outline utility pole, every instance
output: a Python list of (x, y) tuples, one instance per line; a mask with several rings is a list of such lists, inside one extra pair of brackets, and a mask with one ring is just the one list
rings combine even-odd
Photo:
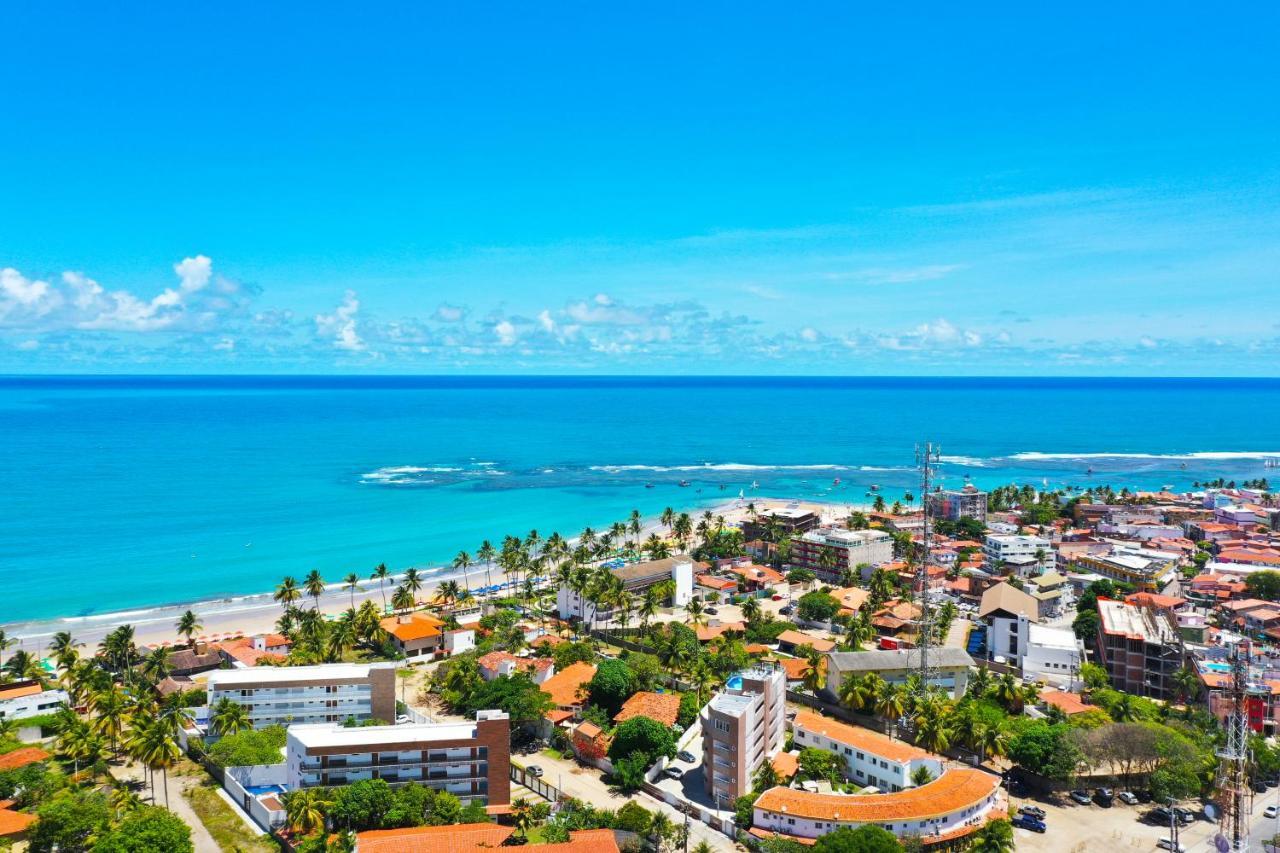
[(1219, 789), (1222, 794), (1221, 815), (1216, 843), (1221, 853), (1241, 853), (1249, 848), (1248, 816), (1252, 805), (1252, 787), (1247, 776), (1250, 762), (1248, 712), (1250, 647), (1248, 641), (1240, 641), (1231, 650), (1231, 681), (1229, 690), (1230, 714), (1224, 722), (1227, 743), (1217, 753), (1219, 760)]
[(934, 622), (928, 594), (929, 578), (928, 572), (932, 548), (932, 528), (929, 496), (936, 466), (940, 462), (941, 449), (930, 441), (916, 447), (916, 461), (921, 477), (922, 515), (922, 539), (918, 565), (916, 569), (916, 581), (919, 591), (918, 601), (920, 609), (918, 649), (919, 657), (918, 671), (922, 696), (927, 695), (934, 676), (930, 658), (930, 652), (933, 641), (932, 633)]
[(1175, 810), (1175, 799), (1171, 797), (1167, 800), (1170, 813), (1170, 850), (1175, 853), (1179, 850), (1178, 837), (1178, 833), (1177, 814)]

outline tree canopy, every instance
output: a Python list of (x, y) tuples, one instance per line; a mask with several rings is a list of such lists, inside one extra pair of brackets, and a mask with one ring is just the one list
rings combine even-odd
[(617, 713), (626, 699), (635, 692), (635, 676), (627, 663), (619, 659), (605, 658), (598, 663), (596, 673), (588, 684), (588, 699), (591, 704), (600, 707), (611, 717)]
[(619, 759), (632, 758), (637, 752), (643, 757), (645, 766), (649, 766), (660, 756), (672, 757), (675, 753), (675, 741), (673, 732), (670, 728), (657, 721), (647, 717), (633, 717), (621, 723), (616, 730), (609, 751), (609, 759)]
[(904, 848), (894, 835), (881, 827), (873, 825), (864, 825), (854, 829), (844, 827), (825, 834), (819, 838), (812, 849), (816, 853), (902, 853)]
[(189, 827), (179, 818), (167, 809), (154, 806), (141, 806), (125, 816), (118, 826), (98, 838), (93, 847), (94, 853), (152, 853), (159, 850), (168, 853), (192, 853), (194, 848)]

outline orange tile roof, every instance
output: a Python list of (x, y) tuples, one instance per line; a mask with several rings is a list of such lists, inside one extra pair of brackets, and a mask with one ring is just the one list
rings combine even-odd
[(567, 642), (565, 639), (551, 634), (546, 634), (530, 642), (530, 647), (545, 646), (552, 646)]
[(573, 717), (573, 711), (554, 709), (545, 713), (544, 717), (552, 723), (557, 724)]
[(403, 642), (408, 642), (433, 636), (441, 635), (444, 622), (422, 613), (413, 613), (408, 622), (401, 622), (399, 616), (393, 616), (382, 619), (380, 623), (383, 629)]
[(648, 717), (669, 726), (675, 725), (680, 705), (680, 695), (673, 693), (658, 693), (642, 691), (634, 694), (625, 701), (621, 709), (613, 719), (619, 723), (636, 716)]
[(1069, 716), (1077, 713), (1081, 713), (1093, 710), (1093, 706), (1085, 704), (1080, 695), (1071, 692), (1052, 690), (1042, 690), (1039, 694), (1039, 700), (1058, 708)]
[(0, 755), (0, 771), (18, 769), (36, 763), (47, 760), (51, 757), (49, 753), (37, 747), (25, 747)]
[(803, 645), (809, 645), (819, 652), (826, 652), (834, 650), (836, 646), (835, 642), (794, 630), (786, 630), (778, 635), (778, 641), (785, 643), (789, 643), (797, 647)]
[(743, 566), (738, 566), (728, 569), (733, 573), (739, 575), (745, 579), (754, 581), (758, 583), (770, 585), (782, 582), (786, 578), (783, 574), (771, 568), (754, 564)]
[(39, 683), (22, 685), (13, 687), (0, 687), (0, 701), (9, 700), (38, 694), (43, 692), (44, 689)]
[(927, 751), (868, 729), (851, 725), (805, 710), (799, 710), (792, 723), (793, 729), (803, 729), (810, 733), (820, 734), (835, 741), (896, 762), (905, 762), (915, 759), (934, 757)]
[(1187, 604), (1186, 599), (1147, 592), (1132, 593), (1124, 599), (1126, 603), (1141, 606), (1147, 605), (1162, 609), (1173, 609)]
[[(275, 660), (284, 660), (280, 654), (253, 648), (249, 638), (238, 638), (234, 640), (212, 644), (217, 648), (238, 661), (250, 666), (258, 665), (264, 657)], [(272, 644), (272, 646), (287, 645), (287, 641), (281, 644)]]
[(765, 840), (778, 839), (794, 842), (807, 846), (812, 846), (816, 845), (817, 839), (791, 835), (757, 827), (752, 827), (747, 831), (752, 835)]
[(786, 752), (779, 752), (772, 760), (772, 765), (776, 773), (783, 779), (789, 779), (795, 775), (798, 770), (798, 756), (794, 754)]
[(745, 645), (745, 651), (749, 654), (767, 654), (773, 651), (769, 646), (757, 643)]
[(613, 830), (604, 829), (576, 831), (570, 833), (570, 841), (566, 842), (525, 846), (532, 853), (619, 853), (620, 849), (617, 844)]
[(707, 575), (699, 575), (694, 581), (699, 585), (712, 589), (723, 590), (731, 588), (736, 588), (737, 582), (727, 578), (723, 578)]
[(695, 626), (695, 633), (699, 642), (708, 642), (718, 638), (728, 631), (745, 632), (746, 626), (744, 622), (739, 621), (737, 622), (728, 622), (715, 626)]
[(560, 707), (581, 705), (585, 698), (585, 686), (595, 676), (597, 666), (583, 662), (575, 662), (565, 669), (552, 676), (540, 685), (540, 689), (550, 695), (555, 704)]
[(783, 658), (779, 661), (786, 672), (787, 678), (790, 681), (801, 680), (809, 670), (809, 666), (806, 660), (799, 658)]
[(861, 608), (870, 597), (870, 591), (858, 587), (850, 587), (831, 590), (830, 594), (839, 601), (842, 608), (855, 611)]
[(1280, 554), (1272, 551), (1264, 551), (1248, 549), (1235, 549), (1233, 550), (1224, 550), (1217, 555), (1217, 559), (1222, 562), (1229, 562), (1252, 563), (1274, 565), (1280, 565)]
[(5, 809), (0, 809), (0, 838), (20, 835), (30, 828), (37, 820), (36, 815)]
[(969, 768), (954, 768), (946, 771), (937, 779), (922, 786), (891, 793), (863, 795), (821, 794), (781, 787), (770, 788), (755, 803), (755, 809), (791, 816), (854, 823), (877, 823), (918, 820), (945, 816), (978, 804), (998, 790), (1000, 777)]
[(502, 826), (492, 823), (481, 823), (366, 831), (357, 834), (357, 846), (361, 853), (479, 853), (484, 850), (503, 846), (514, 832), (514, 827)]

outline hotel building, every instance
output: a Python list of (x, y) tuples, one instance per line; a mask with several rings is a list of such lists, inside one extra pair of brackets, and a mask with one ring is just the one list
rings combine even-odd
[(791, 561), (793, 565), (810, 570), (819, 577), (832, 582), (838, 582), (844, 569), (853, 569), (862, 564), (873, 565), (890, 562), (893, 558), (893, 543), (889, 534), (879, 530), (847, 530), (836, 528), (822, 528), (810, 531), (791, 541)]
[(466, 804), (478, 800), (487, 805), (507, 805), (510, 801), (510, 720), (502, 710), (477, 711), (475, 722), (349, 727), (331, 724), (290, 726), (286, 746), (287, 784), (290, 790), (347, 785), (360, 780), (381, 779), (394, 786), (411, 782), (454, 793)]
[(718, 808), (731, 808), (735, 799), (752, 791), (754, 772), (775, 755), (783, 746), (786, 718), (786, 671), (780, 667), (759, 665), (728, 678), (725, 690), (713, 697), (700, 713), (703, 737), (705, 788)]
[[(641, 595), (649, 588), (665, 581), (671, 581), (675, 584), (672, 599), (673, 606), (682, 607), (688, 604), (692, 597), (694, 585), (694, 564), (692, 559), (684, 554), (668, 558), (632, 564), (613, 570), (612, 574), (621, 580), (626, 591)], [(571, 586), (564, 583), (557, 593), (557, 609), (562, 619), (579, 618), (586, 622), (607, 621), (612, 615), (612, 609), (602, 607), (597, 611), (595, 605)]]
[(846, 777), (863, 785), (874, 786), (884, 791), (899, 791), (912, 785), (911, 776), (921, 767), (927, 768), (933, 780), (939, 778), (944, 772), (943, 759), (922, 749), (867, 729), (843, 723), (806, 710), (800, 710), (791, 722), (794, 748), (816, 748), (836, 754), (846, 761)]
[(332, 664), (292, 667), (262, 667), (214, 671), (209, 674), (207, 684), (209, 707), (213, 708), (225, 698), (245, 707), (254, 730), (274, 725), (341, 723), (351, 717), (360, 722), (373, 719), (390, 723), (396, 719), (395, 663), (370, 664)]
[(965, 518), (972, 518), (985, 523), (988, 509), (988, 495), (973, 485), (967, 485), (958, 490), (941, 490), (930, 493), (927, 497), (927, 505), (932, 518), (955, 521)]

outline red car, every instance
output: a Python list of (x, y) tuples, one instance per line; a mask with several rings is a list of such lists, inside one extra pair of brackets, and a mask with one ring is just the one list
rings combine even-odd
[(779, 601), (783, 600), (783, 596), (779, 594), (776, 594), (772, 595), (771, 600), (775, 601)]

